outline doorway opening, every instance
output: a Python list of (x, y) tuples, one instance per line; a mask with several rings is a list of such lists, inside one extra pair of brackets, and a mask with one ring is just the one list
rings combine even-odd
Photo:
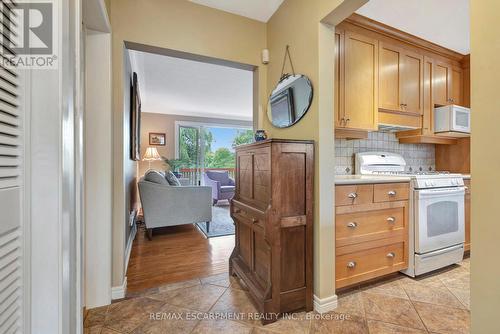
[[(218, 275), (227, 276), (230, 255), (234, 247), (234, 226), (229, 211), (229, 203), (235, 192), (234, 172), (236, 165), (234, 150), (235, 146), (252, 142), (257, 109), (254, 103), (258, 88), (255, 82), (257, 67), (212, 58), (146, 46), (126, 42), (126, 52), (130, 60), (131, 72), (136, 76), (140, 94), (140, 108), (139, 131), (141, 160), (137, 161), (138, 216), (134, 223), (138, 228), (133, 240), (126, 273), (127, 281), (127, 295), (133, 295), (186, 281), (198, 284), (207, 279), (213, 281)], [(153, 175), (161, 178), (155, 182)]]

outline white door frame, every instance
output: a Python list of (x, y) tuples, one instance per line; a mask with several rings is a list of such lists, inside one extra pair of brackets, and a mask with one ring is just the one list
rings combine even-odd
[(81, 222), (79, 202), (81, 190), (77, 184), (82, 181), (81, 128), (82, 121), (80, 75), (80, 44), (82, 31), (81, 22), (81, 0), (57, 0), (56, 20), (59, 24), (54, 28), (58, 37), (58, 68), (53, 70), (30, 70), (28, 102), (30, 106), (30, 140), (27, 146), (29, 152), (27, 180), (27, 192), (31, 221), (28, 243), (30, 262), (29, 266), (30, 276), (25, 288), (29, 295), (29, 318), (25, 332), (54, 334), (79, 333), (83, 332), (81, 302)]

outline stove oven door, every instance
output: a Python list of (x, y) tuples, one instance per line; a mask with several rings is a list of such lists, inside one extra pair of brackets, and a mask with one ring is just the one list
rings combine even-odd
[(415, 230), (415, 253), (422, 254), (463, 243), (465, 238), (464, 229), (464, 198), (465, 192), (464, 187), (415, 190), (415, 222), (414, 226)]

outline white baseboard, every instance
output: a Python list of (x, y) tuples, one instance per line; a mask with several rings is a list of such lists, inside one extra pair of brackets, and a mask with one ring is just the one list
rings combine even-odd
[(329, 312), (337, 308), (338, 304), (338, 302), (337, 295), (330, 296), (322, 299), (314, 295), (313, 298), (313, 302), (314, 310), (320, 314)]
[(126, 258), (124, 270), (124, 273), (125, 277), (128, 269), (128, 267), (129, 261), (132, 248), (133, 242), (135, 238), (137, 231), (137, 225), (135, 224), (133, 224), (131, 230), (128, 241), (127, 240), (126, 254)]
[(121, 286), (118, 286), (112, 287), (112, 292), (111, 290), (112, 296), (112, 300), (120, 299), (125, 298), (127, 286), (127, 277), (125, 276), (123, 283)]
[[(124, 271), (125, 275), (126, 275), (128, 267), (131, 251), (133, 243), (134, 240), (137, 232), (137, 226), (133, 223), (131, 232), (127, 243), (126, 252), (126, 258)], [(123, 284), (119, 286), (116, 286), (112, 287), (112, 291), (111, 292), (112, 296), (112, 300), (120, 299), (125, 298), (127, 286), (127, 276), (125, 276), (124, 279)]]

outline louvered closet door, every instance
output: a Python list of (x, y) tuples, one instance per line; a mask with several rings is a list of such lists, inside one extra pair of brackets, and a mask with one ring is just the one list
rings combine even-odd
[[(0, 333), (22, 333), (23, 315), (22, 317), (23, 305), (22, 267), (23, 259), (22, 253), (23, 239), (22, 210), (23, 201), (20, 199), (23, 194), (23, 111), (21, 107), (21, 97), (22, 93), (20, 75), (17, 69), (0, 67), (0, 218)], [(0, 10), (0, 52), (2, 57), (11, 54), (7, 38), (8, 31), (16, 29), (8, 20), (7, 15), (13, 15), (12, 10), (14, 3), (2, 0)]]

